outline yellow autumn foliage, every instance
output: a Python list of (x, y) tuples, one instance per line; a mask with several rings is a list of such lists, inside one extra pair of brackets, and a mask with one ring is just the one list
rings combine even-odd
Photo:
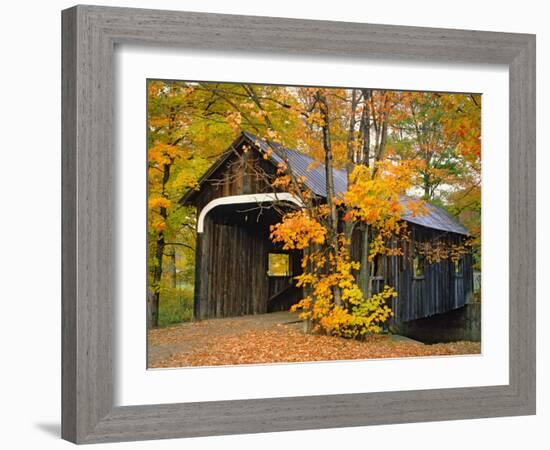
[(172, 202), (168, 199), (164, 197), (153, 197), (148, 200), (148, 205), (150, 209), (164, 208), (168, 208), (171, 206)]
[[(360, 288), (356, 283), (353, 271), (359, 270), (361, 264), (351, 260), (346, 246), (342, 245), (336, 258), (325, 258), (321, 252), (316, 252), (308, 256), (305, 260), (305, 265), (315, 270), (307, 271), (296, 277), (298, 287), (311, 287), (312, 295), (306, 297), (292, 307), (290, 311), (300, 311), (299, 318), (311, 321), (315, 330), (331, 335), (352, 338), (356, 338), (381, 331), (381, 325), (393, 315), (388, 303), (389, 299), (398, 295), (393, 288), (386, 286), (382, 292), (365, 299)], [(334, 287), (339, 287), (341, 294), (341, 305), (336, 305), (334, 301)], [(340, 236), (341, 245), (345, 243)], [(319, 270), (323, 265), (326, 270)]]
[(270, 237), (274, 242), (283, 244), (283, 249), (288, 250), (292, 250), (297, 249), (301, 250), (314, 244), (324, 244), (326, 236), (326, 229), (318, 221), (313, 218), (304, 210), (290, 213), (285, 215), (282, 222), (278, 223), (270, 228), (271, 233)]

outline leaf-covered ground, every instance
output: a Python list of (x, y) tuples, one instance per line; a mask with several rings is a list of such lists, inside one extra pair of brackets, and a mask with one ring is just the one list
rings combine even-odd
[(148, 359), (150, 368), (270, 363), (389, 358), (424, 356), (480, 354), (480, 343), (463, 341), (451, 343), (427, 345), (397, 336), (380, 335), (371, 337), (362, 342), (334, 337), (303, 334), (301, 323), (297, 322), (294, 316), (284, 312), (263, 315), (224, 319), (217, 319), (179, 325), (148, 331)]

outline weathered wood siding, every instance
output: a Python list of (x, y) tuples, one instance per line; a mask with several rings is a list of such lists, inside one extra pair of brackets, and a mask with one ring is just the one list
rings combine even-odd
[[(197, 235), (195, 279), (195, 319), (218, 318), (260, 313), (287, 309), (302, 297), (302, 290), (295, 287), (295, 283), (292, 277), (300, 273), (300, 252), (290, 253), (291, 277), (268, 277), (268, 254), (272, 252), (281, 253), (281, 249), (272, 243), (269, 237), (269, 226), (279, 220), (274, 211), (242, 211), (250, 208), (241, 205), (217, 207), (206, 216), (203, 233)], [(194, 195), (194, 202), (197, 207), (197, 214), (211, 201), (219, 197), (273, 191), (268, 181), (257, 173), (274, 175), (273, 167), (253, 153), (245, 154), (245, 160), (236, 155), (231, 155), (222, 166), (213, 172), (200, 191)]]
[[(269, 183), (269, 177), (274, 177), (276, 171), (271, 164), (262, 159), (254, 152), (247, 153), (246, 157), (240, 156), (243, 153), (238, 149), (238, 154), (231, 155), (224, 164), (211, 174), (208, 180), (202, 187), (200, 191), (196, 193), (193, 200), (197, 208), (197, 216), (204, 206), (216, 198), (235, 195), (242, 195), (256, 193), (273, 192), (273, 189)], [(266, 176), (259, 176), (258, 173), (262, 173)]]
[(197, 256), (198, 277), (196, 281), (199, 285), (197, 290), (199, 307), (195, 317), (200, 319), (218, 317), (226, 317), (253, 314), (267, 313), (267, 300), (269, 293), (268, 277), (263, 269), (269, 248), (263, 234), (247, 227), (215, 223), (210, 217), (205, 220), (205, 229), (202, 236), (203, 246)]
[[(268, 253), (273, 252), (281, 252), (281, 250), (272, 244), (265, 232), (266, 228), (265, 223), (249, 225), (230, 223), (219, 223), (215, 215), (206, 217), (204, 232), (198, 236), (196, 257), (195, 304), (195, 319), (228, 317), (252, 314), (260, 314), (272, 311), (287, 309), (301, 298), (301, 289), (296, 289), (293, 277), (268, 277)], [(292, 274), (298, 275), (300, 255), (294, 253), (290, 258)]]
[[(472, 270), (464, 270), (462, 275), (455, 274), (453, 263), (448, 260), (432, 264), (427, 264), (424, 277), (420, 278), (415, 278), (412, 273), (412, 267), (408, 264), (405, 270), (396, 272), (395, 286), (398, 292), (398, 297), (393, 305), (394, 319), (399, 322), (403, 322), (428, 317), (457, 309), (467, 304), (473, 292), (473, 279), (471, 275)], [(465, 255), (463, 261), (464, 267), (471, 266), (471, 255)]]
[[(372, 283), (374, 293), (380, 292), (386, 284), (393, 287), (398, 291), (398, 296), (391, 304), (394, 315), (393, 320), (397, 322), (404, 322), (432, 316), (462, 307), (469, 302), (473, 293), (473, 281), (472, 258), (471, 254), (467, 254), (462, 257), (462, 269), (461, 274), (455, 273), (454, 263), (450, 260), (445, 260), (433, 264), (425, 263), (424, 277), (415, 277), (413, 271), (414, 245), (416, 241), (424, 242), (432, 240), (444, 234), (444, 238), (450, 243), (458, 244), (464, 237), (451, 233), (445, 233), (437, 230), (433, 230), (411, 224), (409, 227), (411, 232), (411, 241), (397, 243), (403, 248), (404, 256), (379, 257), (376, 264), (376, 276)], [(360, 233), (354, 233), (352, 244), (352, 258), (359, 261), (359, 253), (361, 246), (361, 240)]]
[[(405, 257), (396, 258), (398, 268), (395, 273), (393, 282), (398, 290), (399, 296), (394, 306), (394, 320), (402, 322), (431, 316), (460, 308), (469, 302), (473, 293), (473, 273), (472, 266), (473, 262), (471, 254), (465, 254), (461, 259), (462, 269), (460, 274), (455, 273), (454, 263), (448, 259), (432, 264), (426, 263), (424, 276), (420, 278), (415, 278), (412, 271), (413, 243), (417, 241), (429, 241), (441, 235), (440, 231), (427, 229), (423, 227), (412, 226), (411, 241), (406, 247)], [(464, 237), (451, 233), (446, 233), (444, 237), (449, 244), (460, 244)]]

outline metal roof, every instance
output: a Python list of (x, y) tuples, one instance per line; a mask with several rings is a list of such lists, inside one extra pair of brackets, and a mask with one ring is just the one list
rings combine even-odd
[[(278, 154), (284, 154), (288, 160), (291, 169), (296, 176), (304, 177), (306, 186), (315, 194), (322, 197), (326, 197), (326, 188), (325, 165), (304, 154), (275, 143), (269, 143), (249, 132), (242, 132), (246, 138), (257, 145), (260, 151), (269, 153), (268, 150), (273, 149), (270, 156), (271, 161), (276, 164), (284, 161)], [(402, 216), (405, 221), (426, 227), (465, 235), (469, 234), (467, 229), (454, 218), (441, 208), (426, 202), (427, 214), (415, 216), (410, 212), (407, 206), (407, 197), (403, 196), (400, 200), (406, 211)], [(335, 190), (335, 194), (343, 194), (347, 189), (347, 175), (344, 170), (334, 169), (333, 173)]]
[[(266, 152), (272, 148), (274, 150), (271, 154), (270, 159), (276, 164), (283, 162), (281, 157), (277, 153), (284, 154), (287, 158), (292, 171), (298, 177), (300, 176), (305, 178), (305, 183), (310, 190), (315, 194), (319, 196), (326, 197), (326, 186), (325, 165), (304, 154), (288, 148), (284, 147), (279, 144), (270, 142), (269, 144), (264, 140), (259, 138), (251, 133), (243, 132), (245, 136), (259, 147), (261, 151)], [(347, 189), (347, 176), (346, 172), (342, 170), (334, 169), (333, 173), (335, 189), (336, 193), (344, 193)]]
[(424, 203), (429, 213), (414, 217), (408, 209), (406, 203), (406, 198), (402, 198), (400, 202), (404, 205), (406, 212), (402, 216), (403, 220), (426, 227), (465, 235), (469, 235), (468, 230), (456, 219), (447, 213), (445, 210), (430, 203), (426, 202)]

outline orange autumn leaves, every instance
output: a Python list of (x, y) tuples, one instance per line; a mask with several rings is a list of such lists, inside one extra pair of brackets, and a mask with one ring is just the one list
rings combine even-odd
[[(344, 195), (343, 202), (348, 210), (345, 220), (360, 220), (378, 228), (399, 232), (400, 224), (404, 209), (401, 199), (412, 185), (420, 163), (413, 161), (408, 161), (396, 163), (385, 161), (377, 163), (376, 176), (368, 167), (361, 165), (355, 166), (350, 176), (350, 185)], [(410, 207), (419, 215), (426, 214), (422, 207), (424, 203), (410, 200)]]
[(282, 243), (284, 250), (302, 250), (316, 244), (320, 245), (325, 243), (327, 231), (319, 222), (310, 216), (307, 209), (287, 214), (282, 222), (276, 224), (271, 227), (271, 237), (274, 243)]
[(385, 335), (374, 335), (365, 338), (362, 342), (313, 334), (304, 334), (298, 324), (279, 324), (267, 325), (261, 321), (266, 317), (256, 315), (253, 322), (244, 318), (219, 319), (183, 324), (149, 331), (148, 335), (150, 346), (148, 368), (170, 367), (211, 366), (245, 364), (266, 364), (296, 362), (358, 360), (361, 359), (419, 357), (440, 355), (480, 354), (480, 342), (458, 342), (430, 345), (410, 340), (397, 340)]

